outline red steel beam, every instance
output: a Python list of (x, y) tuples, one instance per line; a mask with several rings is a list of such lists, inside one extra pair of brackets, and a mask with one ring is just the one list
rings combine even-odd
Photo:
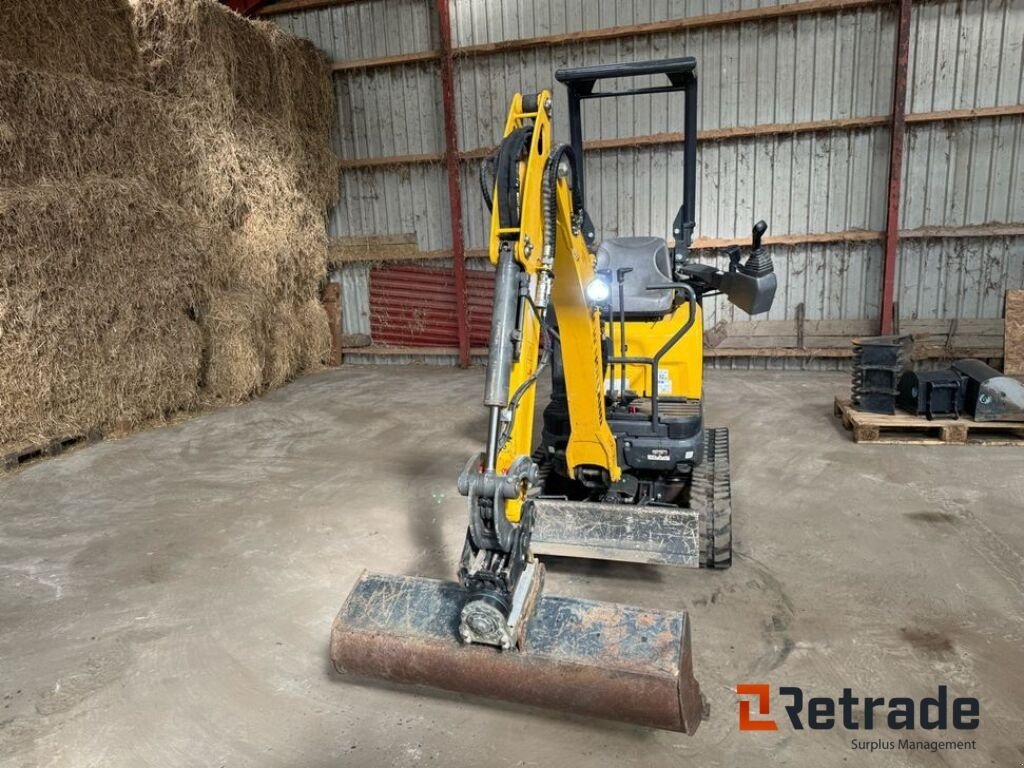
[(909, 50), (911, 15), (911, 0), (900, 0), (899, 9), (893, 83), (893, 104), (891, 120), (887, 214), (886, 222), (883, 264), (880, 332), (883, 336), (892, 333), (898, 237), (903, 156), (906, 128), (906, 101), (909, 61)]
[(449, 11), (449, 0), (436, 0), (441, 52), (440, 65), (444, 119), (445, 157), (448, 181), (457, 322), (457, 333), (460, 367), (468, 367), (470, 363), (470, 344), (466, 294), (465, 252), (459, 173), (459, 156), (454, 87), (452, 42)]
[(221, 0), (222, 3), (227, 6), (240, 15), (245, 16), (258, 14), (270, 0)]

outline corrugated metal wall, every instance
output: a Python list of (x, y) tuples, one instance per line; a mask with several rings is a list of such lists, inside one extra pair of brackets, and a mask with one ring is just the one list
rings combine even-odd
[[(700, 65), (700, 131), (887, 116), (891, 108), (896, 8), (880, 3), (858, 8), (604, 40), (456, 57), (455, 79), (460, 149), (466, 153), (498, 143), (511, 94), (554, 86), (553, 71), (563, 66), (694, 54)], [(1024, 0), (930, 0), (913, 6), (901, 228), (908, 230), (1002, 224), (1024, 226), (1024, 129), (1021, 115), (935, 122), (926, 113), (1024, 104)], [(756, 218), (766, 218), (774, 236), (884, 230), (889, 136), (885, 120), (874, 125), (702, 141), (699, 153), (697, 238), (743, 238)], [(429, 60), (341, 70), (335, 74), (339, 118), (336, 148), (346, 162), (402, 156), (391, 166), (346, 168), (342, 174), (340, 202), (330, 221), (335, 236), (415, 233), (419, 250), (435, 256), (452, 248), (438, 64)], [(993, 237), (908, 238), (899, 242), (896, 296), (901, 317), (1001, 317), (1004, 290), (1024, 287), (1024, 235)], [(597, 2), (451, 0), (453, 47), (462, 47), (778, 5), (744, 0)], [(800, 304), (808, 319), (868, 319), (880, 313), (882, 243), (876, 240), (773, 246), (781, 289), (770, 319), (791, 319)], [(681, 149), (653, 145), (587, 153), (588, 208), (602, 235), (666, 234), (681, 196)], [(363, 0), (334, 7), (270, 17), (288, 30), (311, 40), (338, 63), (437, 50), (439, 42), (433, 4), (425, 0)], [(681, 130), (680, 111), (667, 95), (587, 104), (584, 118), (587, 138), (617, 139)], [(368, 269), (353, 264), (343, 269), (344, 321), (348, 332), (369, 332)], [(466, 161), (461, 176), (466, 248), (485, 247), (487, 220), (476, 180), (477, 161)], [(721, 302), (708, 308), (709, 323), (746, 317)], [(555, 127), (567, 138), (563, 89), (555, 88)]]

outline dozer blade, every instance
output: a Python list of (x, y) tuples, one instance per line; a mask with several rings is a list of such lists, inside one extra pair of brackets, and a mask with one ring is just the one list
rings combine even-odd
[(683, 508), (538, 499), (534, 502), (534, 523), (530, 543), (532, 554), (691, 567), (700, 568), (699, 515), (697, 511)]
[(703, 708), (700, 690), (692, 672), (689, 619), (685, 612), (667, 612), (541, 594), (527, 621), (519, 650), (502, 651), (490, 646), (464, 645), (458, 639), (459, 616), (468, 594), (459, 584), (429, 579), (363, 573), (334, 622), (331, 635), (331, 659), (339, 672), (441, 689), (692, 734), (699, 725)]

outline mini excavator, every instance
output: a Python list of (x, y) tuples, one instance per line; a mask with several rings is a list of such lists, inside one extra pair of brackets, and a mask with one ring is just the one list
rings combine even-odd
[[(331, 657), (337, 671), (692, 733), (702, 718), (703, 700), (692, 670), (689, 617), (685, 612), (648, 609), (546, 594), (543, 588), (545, 555), (716, 569), (732, 563), (728, 430), (705, 427), (702, 407), (703, 299), (720, 294), (750, 315), (768, 311), (777, 286), (772, 261), (761, 245), (765, 222), (754, 225), (752, 249), (744, 262), (738, 247), (730, 251), (726, 269), (691, 261), (689, 250), (695, 224), (697, 83), (695, 58), (559, 69), (555, 76), (568, 90), (570, 143), (553, 144), (551, 92), (514, 96), (498, 152), (481, 166), (481, 187), (491, 214), (489, 253), (496, 275), (484, 400), (488, 417), (485, 450), (471, 457), (458, 479), (458, 491), (468, 499), (469, 523), (456, 582), (363, 573), (331, 628)], [(677, 92), (684, 93), (682, 202), (672, 226), (674, 245), (659, 237), (618, 237), (595, 244), (595, 228), (585, 206), (582, 106), (584, 100)], [(542, 437), (534, 447), (534, 412), (538, 375), (550, 368), (552, 395), (544, 410)]]

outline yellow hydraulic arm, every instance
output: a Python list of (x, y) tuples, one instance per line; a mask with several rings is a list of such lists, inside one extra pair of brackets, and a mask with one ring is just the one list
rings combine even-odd
[[(492, 410), (491, 426), (498, 421), (494, 435), (489, 434), (488, 451), (494, 450), (494, 471), (503, 475), (532, 451), (536, 380), (545, 309), (552, 304), (557, 317), (572, 431), (566, 457), (571, 472), (582, 466), (603, 468), (613, 482), (620, 477), (613, 437), (605, 418), (604, 382), (599, 311), (587, 303), (585, 288), (594, 277), (594, 259), (581, 235), (579, 217), (569, 184), (573, 160), (568, 146), (551, 147), (550, 93), (544, 90), (531, 99), (515, 94), (505, 127), (504, 156), (499, 155), (493, 199), (489, 256), (498, 269), (486, 403)], [(511, 297), (511, 281), (517, 285), (514, 328), (499, 315), (509, 308), (499, 305)], [(506, 501), (505, 514), (511, 522), (519, 521), (523, 495)], [(518, 222), (506, 207), (512, 205), (518, 207)], [(511, 361), (499, 359), (512, 346)], [(512, 336), (510, 345), (493, 335)]]
[[(616, 443), (606, 420), (600, 315), (586, 300), (586, 287), (594, 278), (594, 259), (581, 236), (582, 199), (570, 185), (576, 161), (569, 146), (551, 144), (550, 92), (535, 94), (514, 96), (500, 147), (494, 161), (487, 161), (481, 176), (486, 197), (492, 209), (489, 255), (496, 268), (495, 287), (484, 401), (489, 411), (486, 451), (471, 458), (459, 478), (459, 492), (469, 500), (469, 527), (459, 570), (460, 585), (472, 596), (462, 608), (459, 631), (463, 642), (511, 647), (516, 633), (517, 619), (538, 584), (538, 573), (529, 550), (534, 504), (527, 499), (530, 488), (539, 481), (539, 469), (532, 459), (536, 381), (554, 351), (553, 334), (559, 334), (571, 428), (565, 459), (572, 474), (583, 468), (603, 470), (612, 482), (622, 475), (616, 459)], [(551, 327), (546, 313), (552, 307), (557, 317), (557, 332)], [(541, 337), (547, 340), (541, 353)]]

